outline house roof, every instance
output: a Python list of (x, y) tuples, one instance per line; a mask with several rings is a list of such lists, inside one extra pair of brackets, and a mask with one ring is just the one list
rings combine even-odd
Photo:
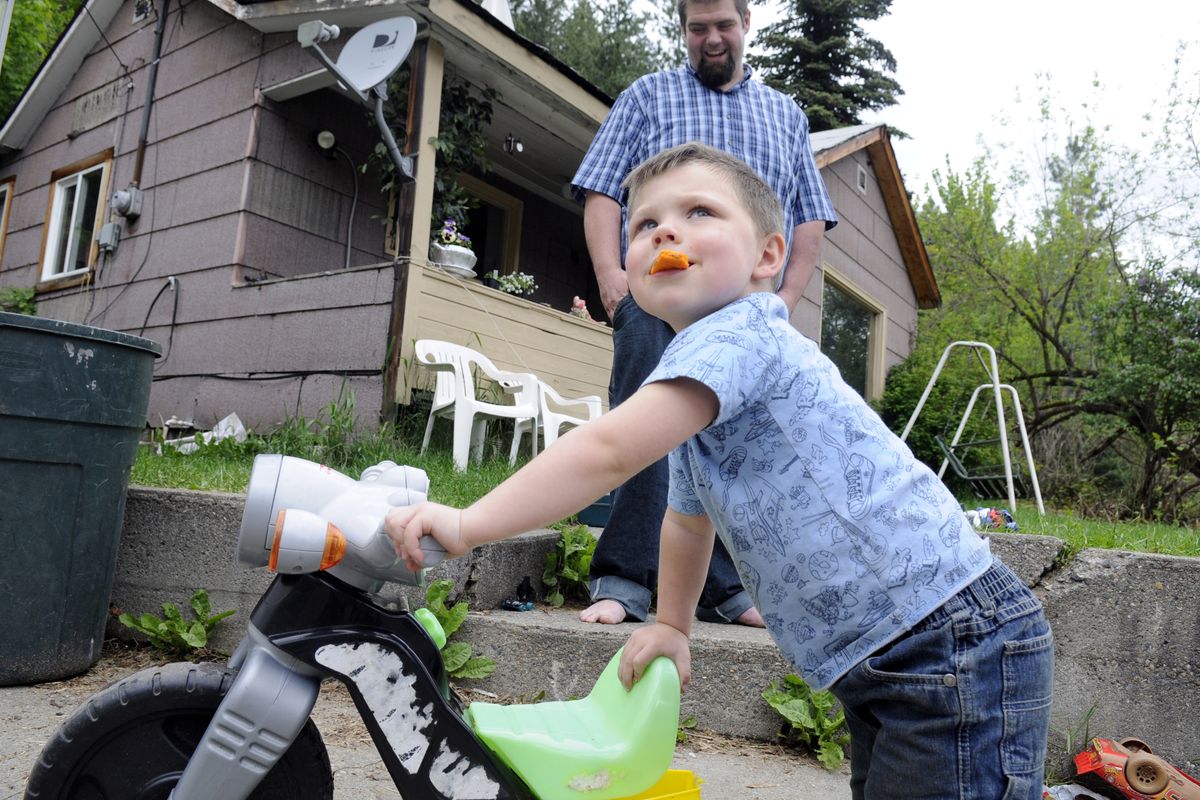
[(810, 139), (818, 167), (823, 168), (861, 150), (865, 150), (879, 185), (898, 244), (920, 308), (935, 308), (941, 304), (941, 296), (894, 153), (886, 126), (865, 124), (812, 133)]
[[(352, 30), (391, 16), (410, 15), (439, 32), (467, 65), (513, 96), (526, 92), (539, 97), (544, 106), (552, 96), (558, 99), (550, 104), (586, 143), (613, 100), (540, 45), (514, 32), (472, 0), (250, 0), (208, 0), (211, 4), (258, 31), (268, 33), (295, 31), (301, 22), (317, 19)], [(0, 130), (0, 150), (21, 150), (66, 88), (89, 52), (100, 42), (102, 30), (106, 29), (126, 0), (88, 0), (60, 38)], [(534, 87), (525, 90), (513, 75), (538, 73)], [(323, 85), (335, 83), (330, 75)]]
[[(323, 0), (209, 0), (212, 4), (262, 32), (293, 30), (302, 22), (316, 17), (353, 28), (409, 11), (450, 37), (470, 70), (488, 74), (493, 82), (500, 82), (510, 95), (528, 95), (528, 103), (551, 108), (575, 145), (585, 149), (593, 131), (612, 103), (610, 98), (540, 46), (514, 32), (470, 0)], [(932, 308), (941, 305), (940, 293), (905, 189), (885, 125), (860, 125), (814, 133), (811, 140), (818, 167), (823, 168), (861, 150), (866, 150), (878, 182), (919, 307)], [(0, 130), (0, 150), (22, 150), (126, 0), (87, 0), (46, 59)], [(565, 153), (555, 153), (556, 142), (547, 139), (541, 149), (551, 163), (569, 161)], [(538, 71), (541, 76), (532, 87), (523, 85), (514, 76)], [(520, 123), (519, 115), (506, 123), (513, 127)], [(573, 97), (563, 107), (563, 95)], [(563, 176), (553, 176), (561, 184)]]

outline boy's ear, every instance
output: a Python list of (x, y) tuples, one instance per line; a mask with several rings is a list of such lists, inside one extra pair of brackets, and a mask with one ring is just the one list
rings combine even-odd
[(773, 281), (784, 268), (787, 254), (786, 241), (781, 233), (776, 232), (769, 235), (763, 239), (762, 250), (759, 260), (752, 273), (751, 280), (756, 281), (768, 280)]

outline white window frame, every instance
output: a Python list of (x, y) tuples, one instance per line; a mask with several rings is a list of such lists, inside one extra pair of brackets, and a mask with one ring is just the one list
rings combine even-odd
[(886, 308), (837, 269), (825, 263), (822, 270), (821, 305), (821, 318), (818, 323), (818, 337), (823, 329), (824, 305), (824, 284), (827, 280), (837, 289), (868, 310), (872, 315), (867, 345), (866, 394), (864, 399), (875, 400), (882, 396), (885, 380), (885, 364), (887, 319)]
[[(98, 253), (96, 240), (107, 211), (107, 197), (111, 163), (111, 151), (76, 163), (52, 173), (50, 195), (43, 239), (40, 279), (42, 283), (86, 276), (94, 269)], [(71, 218), (65, 242), (60, 240), (59, 234), (66, 212), (66, 198), (71, 189), (77, 189), (85, 177), (99, 173), (98, 194), (91, 238), (87, 243), (75, 240), (75, 233), (79, 226), (79, 216), (87, 203), (81, 203), (78, 191), (73, 194), (70, 210)], [(86, 246), (86, 266), (67, 270), (65, 256), (79, 253)], [(63, 268), (55, 269), (59, 264)]]
[(15, 177), (0, 180), (0, 193), (4, 194), (0, 200), (0, 269), (3, 269), (3, 258), (10, 212), (15, 184)]

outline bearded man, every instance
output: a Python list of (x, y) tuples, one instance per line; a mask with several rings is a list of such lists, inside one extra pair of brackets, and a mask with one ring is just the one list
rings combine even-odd
[[(777, 292), (792, 312), (817, 266), (824, 231), (836, 225), (836, 217), (811, 151), (806, 115), (792, 99), (760, 83), (743, 59), (750, 18), (747, 0), (678, 0), (677, 9), (689, 59), (688, 66), (643, 76), (621, 93), (593, 141), (573, 181), (576, 197), (584, 202), (585, 235), (605, 310), (613, 327), (614, 355), (609, 390), (610, 408), (632, 395), (655, 367), (674, 333), (670, 326), (640, 309), (629, 294), (624, 268), (625, 197), (620, 183), (635, 166), (658, 152), (694, 140), (729, 152), (749, 164), (774, 189), (784, 210), (790, 248), (788, 261)], [(657, 580), (659, 531), (667, 501), (668, 471), (664, 457), (615, 491), (610, 516), (591, 562), (590, 587), (593, 604), (579, 615), (584, 622), (614, 623), (645, 620)], [(763, 626), (762, 619), (739, 580), (734, 564), (718, 539), (709, 568), (708, 578), (696, 614), (701, 620)]]

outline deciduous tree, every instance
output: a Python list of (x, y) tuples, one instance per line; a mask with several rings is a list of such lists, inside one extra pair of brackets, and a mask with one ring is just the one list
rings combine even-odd
[(0, 119), (6, 118), (15, 106), (27, 86), (80, 6), (82, 0), (16, 0), (14, 7), (0, 73)]
[[(943, 308), (921, 314), (919, 338), (912, 358), (889, 384), (883, 405), (894, 426), (905, 421), (924, 383), (911, 376), (928, 376), (947, 342), (968, 339), (992, 343), (1001, 359), (1001, 380), (1018, 388), (1039, 460), (1047, 469), (1042, 485), (1060, 496), (1092, 499), (1110, 511), (1172, 519), (1196, 518), (1200, 476), (1200, 284), (1195, 253), (1171, 261), (1156, 254), (1154, 232), (1159, 221), (1182, 202), (1195, 202), (1197, 187), (1162, 178), (1162, 147), (1147, 148), (1154, 157), (1106, 142), (1103, 132), (1086, 123), (1074, 125), (1044, 97), (1040, 105), (1038, 160), (1017, 165), (1004, 176), (998, 162), (981, 157), (967, 172), (935, 174), (935, 195), (920, 205), (919, 223), (944, 296)], [(944, 395), (933, 402), (956, 407), (955, 423), (967, 397)], [(986, 380), (978, 369), (972, 382), (955, 376), (960, 388)], [(1060, 140), (1052, 133), (1064, 119), (1069, 133)], [(925, 430), (913, 442), (926, 441), (935, 431)], [(1107, 498), (1094, 497), (1099, 486)]]

